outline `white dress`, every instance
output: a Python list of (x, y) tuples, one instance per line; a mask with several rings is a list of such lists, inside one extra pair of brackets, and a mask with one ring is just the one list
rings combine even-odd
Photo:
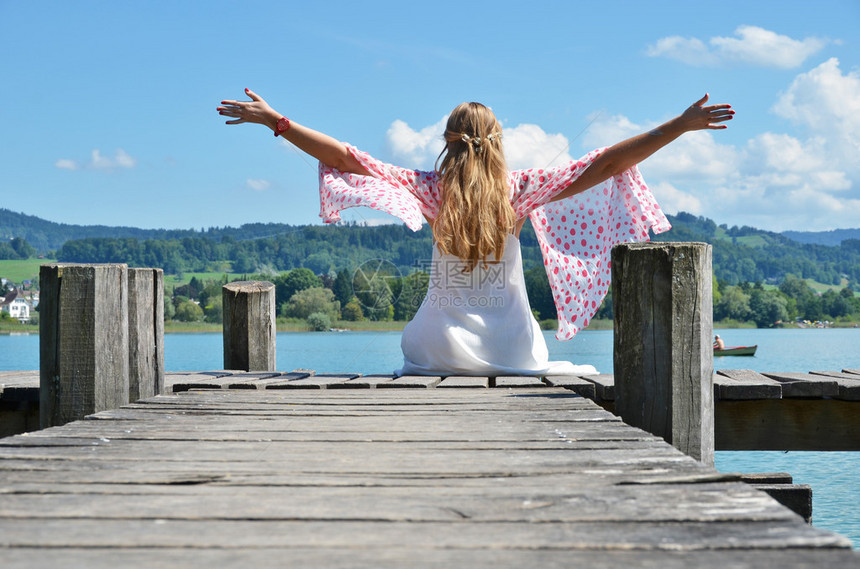
[[(517, 220), (528, 216), (538, 240), (557, 311), (559, 326), (556, 337), (566, 341), (587, 326), (609, 288), (611, 279), (611, 248), (618, 243), (649, 240), (649, 230), (660, 234), (671, 226), (635, 166), (579, 194), (559, 201), (551, 201), (584, 172), (605, 149), (598, 149), (578, 159), (557, 167), (511, 171), (509, 175), (510, 200)], [(527, 302), (518, 240), (511, 235), (506, 245), (503, 261), (505, 287), (495, 288), (498, 277), (497, 265), (474, 269), (473, 282), (465, 283), (459, 260), (441, 256), (435, 249), (429, 293), (412, 322), (405, 328), (402, 343), (405, 362), (400, 374), (469, 375), (595, 373), (591, 366), (574, 366), (568, 362), (549, 362), (545, 343)], [(443, 193), (437, 173), (413, 170), (384, 163), (351, 146), (346, 146), (355, 159), (370, 172), (369, 176), (341, 172), (324, 164), (319, 164), (321, 216), (326, 222), (338, 222), (341, 210), (357, 206), (373, 208), (401, 218), (412, 230), (419, 230), (425, 218), (435, 220)]]
[(591, 365), (578, 366), (566, 361), (548, 362), (548, 351), (543, 335), (531, 311), (526, 292), (519, 239), (508, 234), (503, 259), (499, 263), (477, 266), (469, 274), (462, 271), (466, 265), (455, 256), (441, 254), (435, 246), (427, 295), (415, 316), (404, 329), (401, 342), (405, 363), (396, 375), (529, 375), (596, 374), (597, 370)]

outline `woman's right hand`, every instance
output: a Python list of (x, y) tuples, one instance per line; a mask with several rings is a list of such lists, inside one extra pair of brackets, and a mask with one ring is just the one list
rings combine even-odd
[(683, 112), (678, 118), (681, 122), (686, 132), (705, 129), (724, 129), (728, 126), (721, 123), (732, 119), (735, 113), (728, 104), (724, 104), (704, 106), (710, 96), (706, 93), (700, 100), (694, 103)]
[(245, 92), (251, 99), (251, 101), (245, 101), (227, 100), (221, 101), (221, 106), (216, 109), (221, 116), (232, 117), (236, 117), (232, 120), (226, 121), (226, 124), (231, 125), (246, 123), (252, 123), (265, 125), (274, 130), (281, 115), (271, 108), (264, 99), (246, 87)]

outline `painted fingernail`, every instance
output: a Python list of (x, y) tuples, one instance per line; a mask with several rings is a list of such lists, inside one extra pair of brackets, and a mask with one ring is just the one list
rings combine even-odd
[(250, 89), (246, 88), (245, 89), (246, 92), (250, 91)]

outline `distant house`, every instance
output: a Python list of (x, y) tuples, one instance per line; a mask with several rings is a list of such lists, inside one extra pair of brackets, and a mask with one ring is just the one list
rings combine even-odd
[(9, 293), (0, 303), (0, 311), (9, 313), (11, 317), (15, 318), (22, 322), (28, 322), (30, 318), (31, 305), (26, 299), (19, 295), (19, 291), (16, 289)]

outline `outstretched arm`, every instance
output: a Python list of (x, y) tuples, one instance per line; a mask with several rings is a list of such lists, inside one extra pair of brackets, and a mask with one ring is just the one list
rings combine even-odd
[[(343, 172), (369, 175), (368, 171), (354, 158), (343, 143), (325, 134), (289, 120), (289, 127), (281, 136), (320, 161)], [(248, 123), (262, 124), (276, 132), (278, 122), (283, 116), (272, 108), (256, 93), (246, 89), (246, 93), (252, 101), (224, 100), (217, 109), (220, 115), (235, 118), (225, 122), (229, 125)]]
[(636, 136), (613, 145), (597, 158), (571, 185), (554, 197), (552, 201), (561, 200), (586, 190), (625, 170), (642, 161), (686, 132), (705, 129), (724, 129), (728, 126), (720, 123), (733, 119), (734, 112), (728, 104), (704, 106), (709, 97), (707, 93), (703, 98), (692, 105), (680, 115), (649, 132)]

